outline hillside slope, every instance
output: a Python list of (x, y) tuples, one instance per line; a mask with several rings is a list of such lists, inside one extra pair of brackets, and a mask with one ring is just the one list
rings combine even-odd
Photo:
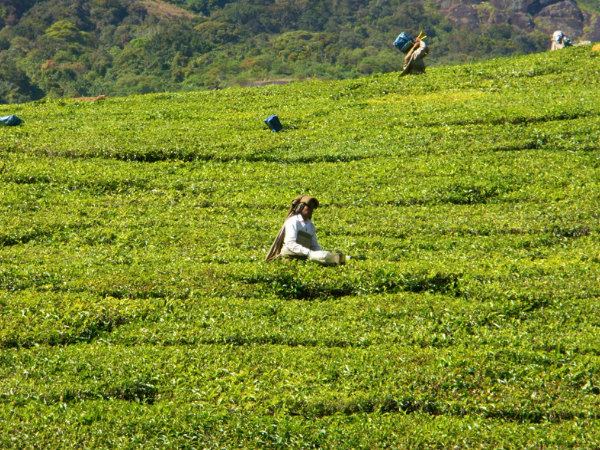
[(400, 1), (382, 0), (302, 2), (293, 1), (207, 0), (0, 0), (0, 103), (16, 103), (44, 97), (109, 95), (220, 88), (281, 80), (317, 78), (326, 79), (353, 78), (370, 74), (396, 71), (401, 64), (402, 56), (391, 44), (400, 31), (427, 32), (431, 50), (427, 63), (434, 65), (480, 60), (498, 56), (530, 53), (548, 49), (551, 32), (560, 27), (574, 39), (600, 40), (600, 25), (597, 1), (588, 1), (581, 7), (573, 0), (549, 1)]
[[(0, 114), (17, 113), (24, 125), (0, 128), (0, 442), (2, 448), (352, 448), (564, 448), (594, 448), (600, 446), (600, 343), (600, 226), (599, 222), (600, 58), (589, 46), (460, 66), (433, 68), (424, 76), (399, 78), (397, 72), (344, 81), (314, 81), (248, 89), (143, 95), (95, 101), (51, 100), (0, 107)], [(262, 262), (293, 197), (309, 192), (322, 202), (314, 217), (321, 245), (353, 256), (347, 265), (334, 268), (303, 262)], [(270, 133), (262, 120), (276, 112), (285, 131)]]

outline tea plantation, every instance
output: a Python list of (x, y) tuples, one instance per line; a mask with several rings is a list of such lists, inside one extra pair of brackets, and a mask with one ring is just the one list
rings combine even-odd
[[(0, 127), (0, 448), (272, 448), (428, 448), (599, 448), (600, 439), (600, 54), (586, 46), (483, 63), (430, 69), (426, 75), (399, 78), (395, 73), (348, 81), (294, 83), (282, 86), (113, 98), (102, 101), (52, 100), (0, 107), (0, 116), (15, 114), (25, 121), (20, 127)], [(321, 246), (353, 256), (345, 267), (323, 267), (307, 262), (263, 262), (293, 197), (306, 192), (322, 202), (314, 217)], [(285, 130), (272, 134), (262, 121), (270, 114), (278, 114)]]

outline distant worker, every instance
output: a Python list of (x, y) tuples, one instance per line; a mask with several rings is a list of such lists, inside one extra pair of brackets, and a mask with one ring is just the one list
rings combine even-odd
[(424, 42), (426, 37), (420, 32), (417, 38), (413, 40), (407, 33), (401, 33), (393, 44), (407, 55), (403, 58), (403, 69), (400, 76), (403, 76), (409, 74), (418, 74), (425, 73), (424, 57), (429, 53), (428, 45)]
[(285, 222), (273, 244), (266, 259), (269, 263), (280, 255), (285, 259), (306, 259), (327, 265), (344, 264), (349, 258), (339, 253), (334, 253), (322, 250), (318, 242), (316, 235), (316, 230), (311, 220), (313, 212), (319, 205), (318, 200), (314, 197), (306, 195), (297, 197), (293, 200), (287, 215)]
[(551, 51), (562, 49), (566, 47), (573, 45), (569, 39), (562, 31), (558, 30), (553, 33), (551, 45)]

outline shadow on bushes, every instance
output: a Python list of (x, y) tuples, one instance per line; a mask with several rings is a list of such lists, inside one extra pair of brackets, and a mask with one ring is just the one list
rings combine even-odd
[(285, 272), (281, 273), (257, 274), (241, 278), (244, 283), (256, 285), (261, 293), (269, 293), (283, 299), (303, 299), (307, 300), (333, 298), (352, 295), (380, 293), (413, 292), (427, 292), (460, 295), (458, 274), (432, 273), (421, 271), (410, 273), (397, 273), (380, 270), (366, 276), (362, 276), (354, 280), (337, 278), (311, 278), (297, 273)]

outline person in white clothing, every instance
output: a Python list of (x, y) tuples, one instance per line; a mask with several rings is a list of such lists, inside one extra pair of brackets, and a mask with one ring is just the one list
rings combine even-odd
[(305, 196), (296, 210), (296, 213), (287, 219), (284, 224), (285, 232), (284, 242), (281, 251), (281, 255), (291, 257), (296, 257), (305, 258), (310, 257), (311, 251), (322, 251), (317, 239), (315, 227), (311, 220), (314, 209), (318, 207), (318, 201), (313, 197)]
[(551, 51), (557, 50), (564, 49), (564, 48), (572, 45), (570, 40), (562, 31), (558, 30), (553, 33), (551, 44)]
[(267, 262), (271, 262), (281, 255), (283, 259), (306, 259), (318, 262), (325, 265), (332, 265), (343, 264), (350, 258), (340, 253), (334, 253), (322, 250), (317, 240), (315, 227), (311, 220), (314, 209), (318, 208), (319, 204), (318, 200), (314, 197), (305, 195), (297, 197), (293, 200), (285, 222), (273, 244), (266, 258)]

